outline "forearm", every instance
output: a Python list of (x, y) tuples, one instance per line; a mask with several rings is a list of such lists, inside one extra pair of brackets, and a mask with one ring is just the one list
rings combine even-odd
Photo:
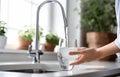
[(120, 50), (116, 45), (114, 42), (111, 43), (102, 47), (96, 49), (96, 50), (100, 55), (101, 59), (102, 58), (106, 56), (114, 54), (120, 51)]
[(73, 55), (79, 55), (77, 59), (69, 65), (75, 65), (80, 64), (86, 62), (88, 62), (100, 59), (107, 56), (114, 54), (120, 51), (120, 50), (116, 45), (114, 42), (111, 43), (105, 46), (99, 48), (93, 49), (95, 48), (89, 48), (81, 47), (75, 52), (76, 51), (72, 51), (68, 54)]

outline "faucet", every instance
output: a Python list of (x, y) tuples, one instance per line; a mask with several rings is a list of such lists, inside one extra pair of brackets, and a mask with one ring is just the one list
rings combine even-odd
[[(43, 53), (40, 49), (39, 51), (39, 39), (38, 41), (39, 37), (39, 33), (38, 35), (39, 31), (39, 14), (40, 10), (44, 4), (51, 3), (56, 3), (60, 6), (62, 13), (64, 24), (65, 38), (65, 46), (68, 47), (68, 24), (67, 19), (65, 15), (64, 9), (61, 3), (56, 0), (47, 0), (43, 2), (38, 6), (37, 10), (36, 21), (36, 27), (35, 31), (36, 29), (35, 34), (35, 50), (32, 50), (32, 45), (30, 45), (28, 49), (29, 51), (30, 56), (34, 58), (34, 62), (36, 63), (40, 63), (40, 55), (43, 55)], [(32, 52), (33, 51), (35, 52)]]

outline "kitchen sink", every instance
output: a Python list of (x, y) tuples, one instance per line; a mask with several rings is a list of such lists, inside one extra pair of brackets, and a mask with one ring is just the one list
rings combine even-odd
[(49, 71), (41, 69), (19, 69), (15, 70), (7, 70), (7, 72), (13, 72), (26, 73), (47, 73), (58, 72), (56, 71)]
[(12, 72), (23, 73), (51, 73), (55, 72), (60, 71), (60, 67), (59, 67), (58, 63), (52, 62), (50, 62), (46, 61), (48, 62), (38, 63), (30, 63), (32, 62), (28, 63), (27, 62), (25, 63), (18, 63), (20, 62), (16, 63), (9, 63), (7, 64), (8, 63), (2, 64), (0, 64), (0, 71)]

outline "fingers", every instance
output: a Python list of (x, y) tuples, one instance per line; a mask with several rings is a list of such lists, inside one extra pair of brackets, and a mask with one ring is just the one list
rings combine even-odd
[(72, 65), (76, 65), (86, 62), (82, 60), (80, 56), (77, 60), (69, 64)]
[(76, 61), (78, 60), (75, 61), (69, 64), (72, 65), (77, 65), (85, 62), (81, 61)]
[(85, 47), (81, 47), (76, 50), (78, 51), (73, 51), (69, 52), (69, 55), (76, 55), (81, 54), (85, 51), (83, 50), (87, 48)]
[(81, 54), (81, 52), (77, 52), (79, 51), (75, 52), (69, 52), (69, 55), (76, 55)]
[(82, 47), (78, 48), (78, 52), (79, 51), (87, 48), (85, 47)]
[(83, 48), (79, 48), (78, 51), (75, 52), (73, 51), (68, 54), (73, 55), (78, 55), (79, 57), (73, 62), (69, 64), (71, 65), (77, 65), (82, 63), (91, 61), (96, 59), (98, 56), (95, 56), (96, 52), (97, 51), (93, 48), (89, 48), (81, 47)]
[[(79, 55), (78, 59), (71, 63), (70, 65), (77, 65), (82, 63), (91, 61), (95, 60), (99, 58), (99, 54), (95, 52), (97, 51), (96, 50), (92, 48), (85, 48), (87, 49), (80, 50), (76, 52), (72, 52), (69, 54), (74, 55)], [(97, 55), (96, 56), (96, 54), (97, 54)]]

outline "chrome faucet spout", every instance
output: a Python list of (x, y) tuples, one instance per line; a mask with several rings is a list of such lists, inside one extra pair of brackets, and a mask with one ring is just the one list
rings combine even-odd
[(43, 2), (38, 6), (37, 10), (36, 21), (36, 27), (35, 31), (36, 29), (35, 34), (35, 50), (34, 51), (36, 52), (32, 53), (30, 48), (32, 47), (29, 47), (29, 50), (30, 54), (35, 54), (31, 56), (35, 57), (34, 58), (34, 62), (40, 63), (40, 55), (44, 54), (43, 53), (40, 49), (39, 51), (39, 14), (40, 10), (42, 7), (44, 5), (48, 3), (56, 3), (60, 6), (62, 13), (64, 24), (65, 38), (65, 45), (67, 48), (69, 44), (68, 43), (68, 25), (67, 18), (66, 18), (64, 9), (61, 3), (56, 0), (47, 0)]
[[(66, 17), (64, 9), (61, 3), (56, 0), (47, 0), (45, 1), (39, 5), (37, 10), (37, 14), (36, 21), (37, 19), (36, 24), (36, 40), (39, 40), (38, 39), (37, 34), (38, 36), (39, 23), (39, 14), (40, 10), (42, 7), (44, 5), (48, 3), (56, 3), (60, 6), (62, 13), (64, 24), (65, 38), (65, 45), (67, 48), (69, 44), (68, 43), (68, 26), (67, 17)], [(36, 41), (36, 49), (38, 49), (38, 42)]]

